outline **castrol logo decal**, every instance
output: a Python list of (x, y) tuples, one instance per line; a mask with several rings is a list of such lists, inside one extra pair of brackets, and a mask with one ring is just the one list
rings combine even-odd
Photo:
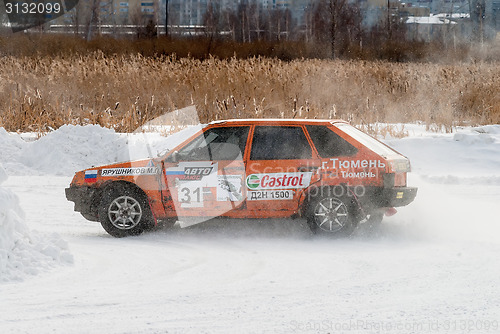
[(294, 189), (305, 188), (310, 185), (311, 178), (313, 173), (311, 172), (298, 172), (296, 173), (276, 173), (256, 174), (252, 174), (247, 176), (246, 181), (247, 188), (252, 190), (271, 189)]

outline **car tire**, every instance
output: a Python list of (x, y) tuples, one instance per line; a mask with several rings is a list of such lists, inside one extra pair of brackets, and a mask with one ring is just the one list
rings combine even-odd
[(307, 214), (307, 222), (311, 230), (315, 234), (323, 234), (338, 237), (346, 237), (352, 234), (357, 225), (357, 221), (355, 217), (355, 206), (352, 202), (352, 199), (345, 197), (325, 196), (312, 199), (308, 207)]
[(146, 196), (136, 189), (129, 186), (119, 184), (109, 186), (103, 191), (99, 208), (99, 219), (102, 227), (111, 235), (118, 238), (137, 235), (154, 227), (154, 223), (150, 207)]

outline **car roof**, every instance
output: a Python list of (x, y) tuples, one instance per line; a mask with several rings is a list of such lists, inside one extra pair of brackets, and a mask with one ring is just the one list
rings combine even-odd
[(345, 121), (337, 119), (333, 120), (325, 119), (229, 119), (227, 120), (221, 120), (210, 122), (209, 125), (225, 124), (226, 125), (246, 125), (250, 124), (267, 125), (273, 124), (271, 125), (329, 125), (335, 123), (348, 123)]

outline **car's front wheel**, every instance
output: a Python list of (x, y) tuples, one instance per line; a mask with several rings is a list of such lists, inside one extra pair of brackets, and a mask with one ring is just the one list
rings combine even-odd
[(308, 207), (307, 217), (308, 225), (313, 233), (320, 233), (338, 236), (349, 236), (354, 230), (356, 226), (356, 221), (353, 213), (352, 206), (348, 198), (344, 198), (332, 196), (326, 196), (313, 199)]
[(104, 229), (111, 235), (115, 237), (124, 237), (139, 234), (153, 226), (153, 221), (151, 211), (146, 197), (137, 190), (123, 185), (116, 185), (106, 188), (101, 197), (101, 201), (99, 211), (99, 219)]

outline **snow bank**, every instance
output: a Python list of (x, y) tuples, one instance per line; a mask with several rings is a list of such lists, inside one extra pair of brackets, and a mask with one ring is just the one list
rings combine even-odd
[(122, 161), (135, 160), (156, 157), (158, 153), (172, 148), (201, 128), (198, 126), (194, 126), (179, 132), (167, 138), (159, 133), (143, 133), (125, 134), (117, 133), (113, 130), (96, 125), (78, 126), (66, 125), (36, 140), (32, 140), (33, 136), (26, 140), (18, 133), (8, 133), (0, 127), (0, 141), (2, 149), (0, 153), (0, 161), (10, 175), (58, 175), (71, 176), (76, 171), (95, 166), (105, 165)]
[(5, 181), (6, 181), (8, 177), (7, 174), (1, 165), (0, 166), (0, 185)]
[(84, 169), (94, 165), (97, 161), (110, 162), (117, 161), (117, 154), (127, 143), (123, 140), (112, 130), (93, 125), (83, 127), (70, 125), (66, 125), (31, 143), (26, 143), (21, 156), (18, 161), (29, 168), (49, 174), (60, 175), (70, 175), (85, 165)]
[(26, 142), (22, 139), (20, 135), (15, 133), (11, 134), (6, 131), (5, 129), (0, 127), (0, 141), (1, 145), (0, 154), (0, 162), (9, 173), (10, 174), (14, 174), (20, 175), (29, 174), (29, 170), (25, 169), (22, 163), (19, 163), (22, 153), (23, 148), (26, 146)]
[(425, 131), (425, 126), (405, 125), (409, 136), (401, 139), (390, 138), (383, 140), (389, 145), (409, 157), (412, 165), (412, 175), (419, 175), (429, 180), (438, 183), (445, 183), (458, 184), (463, 183), (468, 184), (476, 182), (497, 184), (500, 177), (500, 171), (498, 167), (500, 163), (500, 125), (491, 125), (479, 127), (467, 127), (459, 128), (453, 133), (436, 133)]
[[(408, 177), (408, 184), (419, 188), (415, 201), (406, 207), (398, 208), (398, 212), (395, 216), (386, 218), (386, 222), (394, 221), (394, 227), (401, 226), (401, 233), (428, 240), (433, 239), (491, 242), (500, 243), (500, 228), (496, 214), (500, 192), (500, 168), (500, 125), (487, 125), (489, 126), (459, 128), (452, 134), (425, 132), (425, 127), (405, 126), (409, 131), (409, 136), (401, 139), (385, 139), (389, 145), (410, 158), (412, 170)], [(389, 223), (385, 225), (386, 229), (390, 227)]]
[(21, 279), (26, 275), (35, 275), (41, 270), (52, 267), (58, 264), (66, 264), (74, 262), (72, 256), (69, 252), (67, 244), (59, 235), (55, 233), (48, 235), (40, 233), (36, 231), (30, 231), (24, 220), (24, 213), (19, 205), (18, 197), (11, 191), (2, 187), (1, 184), (7, 179), (7, 175), (1, 164), (0, 166), (0, 282), (4, 282)]

